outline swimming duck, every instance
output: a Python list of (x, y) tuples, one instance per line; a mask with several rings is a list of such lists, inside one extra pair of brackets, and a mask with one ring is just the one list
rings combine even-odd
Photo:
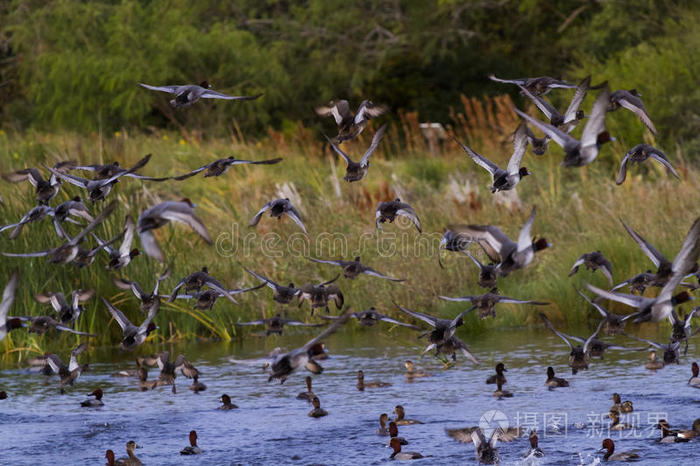
[(374, 382), (364, 382), (364, 373), (362, 370), (358, 370), (357, 375), (357, 389), (360, 391), (364, 391), (365, 388), (379, 388), (388, 387), (392, 385), (391, 383), (382, 382), (378, 381)]
[(311, 402), (311, 401), (315, 395), (312, 390), (312, 377), (310, 376), (306, 376), (305, 381), (307, 389), (306, 391), (301, 392), (297, 395), (297, 399), (305, 400), (309, 402)]
[(405, 308), (394, 303), (397, 308), (403, 312), (430, 325), (433, 329), (429, 334), (429, 339), (430, 343), (423, 352), (427, 352), (434, 348), (439, 350), (438, 347), (446, 342), (449, 338), (453, 336), (457, 327), (463, 325), (463, 315), (466, 311), (459, 313), (454, 319), (450, 320), (442, 319)]
[(625, 108), (631, 111), (640, 118), (640, 119), (651, 132), (655, 134), (657, 133), (656, 129), (648, 114), (644, 105), (641, 99), (641, 94), (634, 89), (630, 90), (620, 90), (613, 92), (609, 95), (609, 101), (607, 109), (608, 112), (612, 112), (621, 108)]
[(464, 238), (477, 242), (491, 260), (497, 264), (498, 272), (503, 276), (507, 276), (510, 272), (523, 268), (531, 263), (536, 253), (550, 246), (544, 237), (533, 241), (530, 235), (531, 228), (535, 218), (536, 210), (533, 206), (530, 216), (523, 226), (519, 234), (517, 243), (511, 240), (497, 227), (489, 225), (452, 225), (447, 228)]
[(590, 358), (590, 351), (589, 349), (591, 342), (600, 331), (605, 321), (600, 322), (596, 330), (584, 341), (582, 347), (580, 344), (574, 347), (569, 340), (573, 338), (556, 330), (546, 316), (540, 313), (540, 316), (547, 328), (564, 341), (570, 349), (569, 364), (574, 375), (580, 370), (588, 369), (588, 365)]
[(415, 378), (419, 378), (428, 377), (432, 374), (420, 370), (416, 370), (413, 362), (407, 359), (404, 363), (405, 369), (406, 367), (405, 377), (410, 381)]
[(364, 178), (366, 175), (370, 164), (369, 159), (378, 146), (382, 139), (387, 126), (387, 124), (384, 124), (377, 130), (372, 139), (370, 146), (365, 152), (359, 162), (355, 162), (332, 141), (328, 136), (324, 135), (333, 150), (344, 159), (347, 164), (346, 173), (343, 179), (348, 182), (358, 181)]
[(123, 168), (120, 165), (119, 161), (115, 161), (108, 164), (76, 165), (69, 166), (67, 170), (77, 170), (90, 171), (94, 173), (93, 180), (102, 180), (110, 178), (116, 175), (121, 175), (147, 181), (165, 181), (171, 179), (170, 177), (151, 177), (142, 175)]
[(531, 174), (526, 167), (520, 167), (521, 162), (527, 146), (527, 140), (526, 127), (525, 123), (521, 123), (516, 131), (514, 135), (514, 148), (506, 169), (503, 169), (459, 141), (455, 140), (473, 161), (491, 174), (493, 183), (490, 188), (492, 193), (514, 189), (517, 184), (521, 181), (523, 177)]
[(207, 386), (203, 383), (198, 380), (198, 375), (194, 375), (192, 384), (188, 388), (195, 393), (198, 393), (207, 389)]
[(174, 177), (173, 179), (180, 181), (191, 177), (205, 170), (204, 177), (217, 177), (227, 173), (227, 172), (231, 166), (243, 164), (268, 164), (266, 165), (276, 164), (283, 160), (282, 158), (277, 158), (259, 161), (240, 160), (232, 156), (225, 158), (223, 158), (202, 166), (186, 174)]
[(96, 180), (91, 180), (68, 174), (56, 169), (44, 166), (57, 177), (62, 180), (87, 190), (89, 198), (92, 202), (105, 199), (107, 195), (111, 192), (112, 187), (118, 182), (121, 177), (134, 172), (144, 166), (149, 162), (151, 156), (149, 153), (133, 166), (129, 169), (118, 173), (108, 178)]
[(8, 318), (9, 311), (15, 299), (19, 276), (17, 271), (15, 270), (5, 286), (0, 304), (0, 341), (2, 341), (7, 335), (12, 330), (23, 327), (22, 320), (16, 317)]
[(692, 374), (691, 378), (688, 380), (688, 384), (696, 388), (700, 388), (700, 369), (697, 362), (693, 362), (691, 366)]
[(311, 401), (313, 408), (308, 414), (311, 417), (317, 418), (322, 417), (328, 415), (328, 412), (320, 407), (320, 401), (318, 397), (314, 396)]
[(17, 238), (23, 229), (24, 225), (29, 223), (38, 222), (45, 218), (54, 216), (54, 210), (50, 207), (46, 205), (40, 205), (35, 207), (34, 207), (25, 214), (19, 221), (19, 222), (6, 225), (0, 227), (0, 232), (10, 229), (13, 229), (9, 236), (9, 239), (13, 239)]
[(398, 198), (394, 200), (386, 202), (380, 202), (376, 208), (375, 217), (375, 224), (378, 229), (382, 230), (381, 224), (386, 222), (393, 223), (398, 216), (404, 216), (412, 222), (420, 234), (422, 231), (421, 224), (415, 211), (409, 204), (402, 202)]
[(126, 450), (129, 457), (123, 457), (115, 460), (115, 453), (111, 450), (107, 450), (105, 456), (107, 459), (107, 466), (141, 466), (142, 463), (138, 457), (134, 454), (134, 449), (141, 447), (131, 440), (126, 443)]
[(265, 212), (269, 210), (270, 214), (270, 217), (274, 217), (280, 220), (284, 214), (290, 217), (302, 230), (304, 234), (308, 235), (307, 231), (302, 221), (300, 213), (292, 204), (288, 197), (283, 199), (279, 198), (268, 202), (258, 211), (249, 224), (249, 227), (253, 227), (257, 225)]
[(663, 361), (661, 361), (657, 360), (657, 355), (655, 351), (650, 351), (649, 353), (649, 357), (650, 361), (645, 364), (646, 369), (654, 371), (662, 369), (665, 365)]
[(127, 266), (131, 260), (141, 254), (138, 248), (131, 249), (131, 245), (133, 241), (136, 227), (132, 215), (126, 215), (125, 224), (123, 231), (123, 241), (117, 250), (113, 248), (93, 233), (95, 239), (103, 248), (108, 253), (109, 259), (107, 270), (116, 270)]
[(507, 371), (503, 363), (499, 362), (495, 367), (495, 374), (487, 378), (486, 384), (496, 384), (500, 383), (501, 385), (507, 383), (507, 379), (503, 373)]
[[(319, 324), (304, 323), (299, 321), (282, 318), (279, 312), (276, 316), (269, 318), (264, 318), (260, 320), (245, 322), (238, 322), (233, 325), (240, 326), (261, 325), (265, 325), (267, 328), (265, 336), (268, 336), (274, 333), (282, 335), (284, 326), (287, 325), (293, 326), (314, 327), (320, 327), (324, 325), (323, 323)], [(263, 284), (259, 286), (265, 286)]]
[(673, 296), (674, 289), (681, 283), (685, 276), (692, 272), (697, 265), (697, 261), (700, 256), (700, 218), (698, 218), (689, 232), (672, 266), (673, 272), (657, 297), (651, 298), (603, 290), (587, 283), (588, 289), (603, 298), (619, 302), (638, 309), (638, 311), (624, 318), (634, 318), (634, 322), (652, 321), (657, 322), (668, 318), (675, 306), (693, 298), (685, 291)]
[(177, 291), (184, 286), (187, 294), (193, 291), (200, 291), (203, 286), (207, 286), (216, 292), (221, 294), (235, 304), (237, 304), (237, 302), (226, 288), (220, 282), (209, 275), (207, 267), (203, 267), (200, 271), (194, 272), (183, 278), (174, 288), (169, 299), (169, 302), (173, 302), (177, 295)]
[(239, 100), (254, 100), (263, 95), (262, 93), (252, 96), (230, 96), (210, 89), (210, 85), (207, 81), (203, 81), (198, 85), (194, 84), (184, 85), (175, 85), (155, 86), (142, 83), (137, 83), (142, 87), (150, 90), (164, 92), (176, 95), (170, 102), (171, 106), (178, 108), (185, 108), (190, 106), (203, 98), (208, 99)]
[(398, 437), (398, 427), (396, 423), (397, 422), (391, 421), (389, 424), (389, 434), (392, 440), (394, 438), (398, 439), (401, 445), (408, 445), (408, 441), (407, 441), (402, 437)]
[(525, 87), (532, 93), (536, 95), (545, 95), (555, 88), (576, 88), (577, 86), (564, 81), (546, 76), (530, 78), (504, 79), (499, 78), (492, 74), (487, 75), (493, 81), (514, 84)]
[(661, 439), (657, 440), (661, 443), (672, 443), (687, 442), (691, 439), (680, 435), (682, 431), (678, 430), (671, 430), (668, 422), (664, 418), (657, 423), (657, 429), (662, 431)]
[(613, 287), (612, 265), (608, 259), (598, 250), (590, 253), (585, 253), (580, 256), (574, 264), (571, 269), (568, 276), (570, 277), (577, 272), (580, 266), (583, 265), (589, 270), (595, 271), (599, 269), (605, 275), (609, 282), (611, 287)]
[(103, 297), (102, 300), (112, 317), (120, 327), (123, 333), (123, 338), (120, 344), (121, 349), (131, 351), (146, 341), (151, 332), (155, 331), (157, 327), (152, 321), (155, 317), (158, 311), (158, 306), (152, 307), (147, 316), (139, 326), (135, 326), (123, 313)]
[(547, 368), (547, 379), (544, 384), (551, 389), (557, 387), (569, 387), (569, 382), (562, 378), (556, 377), (554, 369), (551, 366)]
[(337, 309), (342, 309), (344, 302), (343, 294), (337, 285), (332, 283), (339, 278), (339, 275), (333, 279), (317, 285), (308, 283), (301, 287), (300, 293), (298, 299), (298, 307), (301, 307), (304, 301), (309, 301), (311, 309), (311, 316), (315, 308), (325, 308), (327, 314), (330, 312), (329, 307), (329, 300), (333, 301)]
[(423, 455), (417, 452), (401, 452), (401, 442), (399, 438), (392, 438), (390, 441), (390, 447), (394, 450), (389, 459), (396, 460), (410, 460), (423, 458)]
[(663, 344), (659, 343), (646, 339), (638, 337), (626, 333), (622, 333), (627, 337), (630, 338), (647, 343), (654, 348), (661, 349), (663, 352), (663, 362), (666, 364), (675, 363), (679, 364), (680, 350), (680, 342), (671, 342), (667, 344)]
[(605, 438), (602, 443), (602, 449), (599, 451), (606, 451), (604, 458), (605, 461), (627, 461), (639, 459), (640, 457), (636, 452), (632, 451), (628, 451), (615, 453), (615, 446), (613, 440), (609, 438)]
[(396, 405), (394, 412), (396, 414), (396, 418), (392, 421), (399, 425), (406, 425), (423, 424), (422, 422), (417, 420), (411, 419), (405, 419), (405, 411), (402, 405)]
[(680, 177), (664, 153), (649, 144), (638, 144), (628, 151), (625, 155), (621, 163), (616, 181), (618, 185), (623, 184), (626, 178), (627, 169), (628, 163), (641, 163), (645, 161), (649, 158), (655, 160), (661, 164), (675, 177), (680, 180)]
[(612, 419), (612, 423), (609, 427), (610, 430), (616, 431), (632, 429), (633, 427), (630, 423), (621, 423), (619, 418), (620, 418), (619, 412), (615, 411), (611, 411), (608, 416)]
[(623, 413), (629, 413), (634, 411), (633, 407), (633, 403), (630, 401), (625, 401), (623, 402), (619, 393), (613, 393), (611, 398), (614, 402), (614, 405), (610, 408), (610, 412)]
[(496, 383), (498, 388), (494, 391), (493, 396), (499, 399), (513, 397), (513, 393), (502, 388), (503, 384), (502, 382), (498, 381)]
[(571, 132), (578, 122), (584, 118), (584, 112), (579, 108), (585, 97), (590, 86), (590, 76), (588, 76), (576, 87), (576, 91), (573, 98), (566, 111), (563, 115), (541, 96), (533, 94), (526, 87), (519, 85), (522, 94), (529, 98), (536, 106), (547, 118), (552, 126), (559, 128), (567, 133)]
[[(416, 330), (420, 330), (420, 327), (410, 324), (404, 323), (389, 317), (377, 311), (374, 307), (370, 307), (368, 310), (352, 313), (350, 316), (358, 321), (359, 325), (369, 327), (373, 326), (378, 322), (382, 321)], [(324, 319), (335, 320), (339, 317), (335, 316), (328, 316), (320, 315), (320, 317)]]
[(228, 410), (237, 409), (238, 407), (237, 405), (233, 404), (229, 395), (225, 394), (223, 394), (220, 398), (220, 400), (222, 404), (218, 409), (223, 410)]
[(94, 396), (94, 399), (88, 399), (82, 402), (81, 403), (81, 407), (99, 407), (104, 406), (102, 399), (103, 395), (103, 391), (99, 388), (97, 388), (87, 395), (90, 396)]
[(137, 228), (142, 247), (148, 256), (153, 258), (160, 262), (165, 260), (162, 252), (158, 244), (155, 236), (153, 230), (161, 227), (172, 221), (186, 224), (199, 234), (206, 243), (211, 245), (212, 241), (206, 228), (202, 222), (194, 213), (194, 206), (189, 199), (184, 199), (180, 202), (174, 201), (167, 201), (160, 203), (145, 210), (140, 214), (137, 223)]
[(389, 418), (388, 414), (386, 413), (382, 413), (379, 418), (380, 427), (374, 432), (378, 435), (384, 436), (388, 435), (389, 432), (387, 428), (387, 422)]
[(278, 378), (282, 384), (293, 372), (302, 367), (315, 374), (320, 374), (324, 368), (313, 359), (324, 353), (325, 346), (320, 341), (334, 333), (342, 326), (346, 323), (350, 316), (350, 312), (346, 310), (339, 319), (334, 322), (327, 328), (317, 336), (310, 340), (303, 346), (286, 353), (279, 353), (275, 355), (273, 361), (269, 366), (270, 372), (268, 382)]
[(544, 452), (538, 445), (538, 438), (537, 434), (535, 430), (531, 430), (529, 436), (530, 447), (523, 456), (523, 462), (534, 462), (537, 458), (541, 458), (545, 456)]
[(197, 444), (197, 434), (195, 430), (192, 430), (189, 434), (189, 439), (190, 445), (181, 450), (180, 453), (182, 455), (194, 455), (203, 453), (203, 451)]
[(333, 116), (338, 128), (338, 135), (334, 138), (332, 142), (339, 144), (346, 140), (352, 139), (358, 136), (364, 129), (371, 118), (375, 118), (386, 112), (389, 109), (383, 105), (378, 105), (369, 100), (362, 101), (354, 116), (351, 111), (347, 100), (338, 100), (332, 101), (326, 106), (320, 106), (314, 109), (317, 114), (324, 117)]
[[(57, 195), (62, 181), (52, 173), (47, 181), (45, 180), (40, 172), (35, 168), (29, 168), (2, 175), (6, 181), (15, 183), (23, 181), (29, 181), (35, 189), (37, 202), (42, 205), (47, 205), (49, 201)], [(54, 165), (54, 170), (64, 170), (73, 163), (71, 162), (60, 162)]]
[(142, 312), (148, 313), (153, 309), (158, 309), (160, 305), (160, 299), (169, 297), (168, 295), (159, 295), (159, 290), (160, 282), (165, 280), (170, 277), (172, 270), (169, 266), (165, 271), (156, 278), (154, 287), (151, 293), (145, 293), (138, 282), (116, 277), (113, 279), (113, 283), (119, 288), (123, 290), (131, 290), (132, 292), (141, 303), (140, 308)]
[(62, 292), (52, 292), (44, 294), (38, 293), (34, 295), (35, 300), (43, 304), (50, 304), (58, 316), (61, 323), (68, 325), (75, 323), (84, 309), (80, 304), (92, 298), (95, 294), (95, 290), (73, 290), (71, 297), (71, 303), (68, 304)]
[(530, 300), (520, 300), (504, 296), (498, 295), (498, 290), (494, 288), (488, 292), (481, 295), (466, 296), (454, 298), (453, 297), (439, 296), (440, 299), (450, 301), (463, 302), (468, 301), (474, 305), (470, 310), (477, 308), (479, 318), (484, 319), (490, 316), (495, 318), (495, 305), (499, 303), (515, 304), (547, 305), (550, 303)]
[(9, 257), (48, 257), (51, 263), (62, 264), (67, 264), (74, 260), (78, 254), (79, 250), (78, 244), (83, 238), (86, 235), (92, 231), (110, 215), (116, 206), (116, 201), (113, 201), (89, 224), (79, 233), (71, 239), (66, 237), (66, 241), (57, 247), (36, 252), (26, 253), (10, 253), (2, 252), (3, 255)]
[(497, 265), (493, 264), (492, 262), (486, 265), (483, 264), (477, 259), (473, 256), (467, 251), (461, 251), (476, 264), (479, 269), (479, 274), (478, 285), (482, 287), (487, 289), (496, 288), (498, 275), (498, 270)]
[(252, 271), (246, 268), (244, 268), (247, 272), (263, 282), (274, 291), (273, 298), (275, 301), (281, 304), (286, 304), (292, 301), (293, 298), (301, 293), (300, 289), (295, 287), (293, 283), (291, 283), (287, 286), (280, 285), (267, 278)]
[(37, 333), (38, 335), (42, 335), (51, 329), (54, 329), (58, 331), (64, 331), (79, 335), (93, 337), (97, 336), (95, 334), (79, 331), (62, 324), (49, 316), (16, 316), (15, 318), (21, 321), (30, 323), (28, 330), (31, 333)]
[(60, 378), (60, 393), (63, 394), (65, 392), (64, 387), (68, 385), (72, 386), (79, 377), (82, 371), (87, 368), (87, 364), (79, 365), (77, 361), (77, 356), (84, 352), (87, 348), (87, 344), (83, 343), (72, 350), (70, 360), (68, 365), (64, 364), (60, 357), (55, 354), (49, 354), (46, 361), (53, 373), (58, 374)]
[(679, 437), (686, 439), (690, 439), (700, 437), (700, 417), (693, 422), (691, 430), (687, 430), (679, 432)]
[(579, 290), (575, 288), (578, 294), (581, 296), (601, 314), (604, 319), (604, 325), (603, 330), (608, 335), (616, 335), (624, 333), (625, 322), (627, 316), (618, 315), (611, 312), (604, 308), (596, 302), (591, 300)]
[(343, 268), (343, 274), (345, 278), (352, 279), (363, 273), (369, 275), (380, 278), (398, 282), (406, 281), (404, 279), (400, 279), (387, 276), (361, 263), (358, 255), (353, 261), (331, 260), (322, 260), (309, 257), (310, 260), (314, 262), (339, 266)]

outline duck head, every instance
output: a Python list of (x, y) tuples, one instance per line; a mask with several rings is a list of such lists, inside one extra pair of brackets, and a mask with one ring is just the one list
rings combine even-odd
[(683, 291), (675, 296), (671, 299), (673, 305), (681, 304), (694, 299), (694, 297), (690, 295), (687, 291)]
[(137, 248), (135, 248), (130, 251), (129, 256), (132, 259), (137, 256), (140, 255), (140, 250)]
[(529, 435), (529, 439), (532, 450), (538, 448), (538, 438), (537, 434), (535, 430), (531, 430)]
[(535, 252), (543, 250), (551, 246), (551, 244), (547, 242), (546, 238), (539, 238), (533, 243), (534, 249)]
[(222, 396), (221, 394), (220, 400), (223, 404), (227, 405), (231, 404), (231, 399), (229, 395), (225, 394), (223, 394)]
[(211, 84), (206, 80), (204, 81), (203, 81), (198, 85), (201, 87), (207, 89), (211, 88)]
[(103, 396), (103, 390), (102, 392), (101, 388), (97, 388), (87, 395), (90, 396), (95, 396), (96, 401), (97, 400), (101, 400)]
[(531, 172), (524, 166), (520, 168), (518, 173), (519, 173), (520, 178), (524, 177), (525, 176), (531, 175)]
[(507, 370), (504, 365), (503, 363), (498, 363), (495, 367), (495, 369), (498, 374), (502, 374), (503, 372), (507, 372)]
[(115, 456), (114, 452), (110, 449), (109, 448), (106, 452), (105, 457), (107, 460), (107, 466), (114, 466), (115, 462)]
[(196, 447), (197, 445), (197, 434), (195, 430), (192, 430), (189, 434), (189, 438), (190, 444), (192, 447)]
[(185, 203), (191, 207), (192, 208), (196, 207), (196, 204), (193, 204), (189, 198), (183, 198), (179, 201)]
[(319, 409), (320, 407), (320, 401), (318, 397), (316, 396), (314, 396), (312, 400), (312, 405), (314, 409)]
[(599, 147), (603, 144), (615, 140), (613, 139), (608, 131), (604, 131), (600, 133), (599, 133), (597, 137), (596, 143)]
[(555, 375), (555, 373), (552, 367), (551, 366), (547, 368), (547, 377), (549, 378), (553, 378)]

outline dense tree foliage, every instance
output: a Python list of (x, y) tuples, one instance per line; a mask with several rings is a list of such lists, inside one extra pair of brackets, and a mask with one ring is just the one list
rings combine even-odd
[[(268, 126), (279, 128), (292, 127), (294, 121), (318, 122), (310, 108), (333, 97), (346, 97), (356, 102), (365, 96), (390, 104), (394, 110), (418, 110), (424, 119), (449, 121), (449, 107), (458, 104), (460, 94), (475, 96), (509, 92), (519, 102), (515, 89), (490, 82), (486, 77), (490, 72), (505, 76), (551, 75), (576, 80), (592, 72), (596, 83), (608, 79), (613, 88), (637, 88), (643, 95), (664, 139), (697, 145), (699, 92), (696, 84), (700, 59), (700, 9), (695, 1), (683, 0), (308, 0), (238, 0), (234, 2), (170, 0), (137, 1), (13, 0), (0, 5), (0, 100), (4, 125), (17, 127), (66, 128), (84, 131), (146, 125), (196, 128), (216, 133), (235, 120), (244, 130), (262, 132)], [(140, 89), (135, 83), (168, 84), (195, 83), (206, 79), (223, 92), (247, 94), (265, 92), (262, 100), (242, 103), (204, 102), (184, 112), (170, 109), (167, 96)], [(632, 138), (641, 138), (642, 128), (624, 117), (618, 127)]]

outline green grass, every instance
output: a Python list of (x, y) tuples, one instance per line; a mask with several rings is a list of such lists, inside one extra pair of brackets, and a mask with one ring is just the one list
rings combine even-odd
[[(141, 173), (159, 176), (182, 173), (219, 157), (233, 154), (242, 159), (285, 158), (278, 166), (236, 166), (221, 178), (205, 179), (200, 175), (181, 182), (150, 183), (128, 178), (119, 183), (108, 197), (119, 201), (118, 209), (96, 233), (108, 238), (120, 231), (126, 213), (136, 217), (143, 209), (162, 200), (191, 199), (213, 238), (224, 239), (225, 255), (203, 242), (193, 231), (181, 225), (167, 226), (156, 233), (174, 273), (160, 288), (167, 293), (185, 275), (207, 265), (213, 275), (232, 288), (258, 284), (242, 269), (244, 265), (283, 284), (328, 280), (341, 271), (337, 267), (312, 263), (304, 257), (339, 258), (340, 248), (332, 249), (332, 241), (314, 243), (325, 232), (347, 240), (346, 258), (352, 258), (359, 247), (363, 262), (389, 275), (408, 278), (406, 283), (398, 284), (366, 276), (338, 281), (348, 305), (358, 310), (372, 306), (394, 315), (392, 300), (410, 308), (448, 316), (464, 307), (436, 299), (438, 294), (453, 296), (485, 292), (476, 285), (477, 269), (465, 256), (443, 251), (446, 269), (439, 268), (436, 255), (427, 255), (426, 241), (436, 246), (448, 223), (494, 224), (514, 239), (533, 206), (538, 206), (533, 235), (546, 237), (554, 247), (538, 254), (532, 265), (499, 281), (499, 292), (517, 298), (551, 301), (544, 311), (558, 324), (581, 327), (591, 319), (592, 310), (576, 293), (572, 285), (582, 288), (586, 282), (606, 287), (604, 276), (581, 269), (572, 279), (566, 273), (580, 254), (600, 249), (613, 263), (616, 282), (652, 266), (619, 223), (622, 218), (669, 257), (674, 256), (698, 211), (700, 172), (669, 154), (684, 179), (680, 183), (650, 163), (632, 168), (624, 186), (614, 186), (614, 175), (625, 148), (614, 145), (605, 148), (602, 160), (582, 169), (560, 169), (561, 153), (555, 148), (542, 158), (527, 154), (524, 163), (533, 174), (517, 187), (521, 206), (506, 207), (488, 192), (489, 177), (451, 143), (436, 157), (417, 151), (377, 151), (366, 179), (352, 185), (343, 181), (344, 163), (330, 160), (320, 145), (276, 139), (276, 143), (242, 143), (233, 138), (205, 141), (168, 134), (145, 135), (122, 132), (105, 137), (30, 133), (19, 135), (0, 133), (0, 173), (70, 158), (85, 163), (118, 160), (127, 167), (148, 152), (154, 156)], [(20, 315), (51, 313), (50, 307), (38, 304), (32, 297), (33, 293), (94, 288), (137, 322), (142, 318), (135, 297), (114, 287), (103, 255), (88, 269), (77, 269), (73, 265), (53, 266), (42, 258), (0, 258), (0, 283), (3, 287), (12, 270), (19, 269), (21, 279), (17, 299), (9, 314)], [(156, 341), (199, 337), (228, 340), (256, 330), (234, 328), (232, 323), (274, 314), (280, 310), (267, 288), (237, 297), (239, 306), (221, 299), (210, 312), (198, 312), (187, 303), (162, 306), (156, 322), (160, 329), (151, 337)], [(312, 239), (309, 245), (289, 218), (280, 222), (265, 216), (255, 230), (246, 227), (251, 217), (286, 184), (288, 191), (299, 194), (302, 216)], [(78, 337), (66, 334), (38, 337), (18, 329), (0, 343), (4, 359), (73, 345)], [(377, 202), (400, 197), (415, 207), (423, 225), (423, 236), (404, 224), (385, 225), (383, 235), (374, 228), (374, 212)], [(501, 327), (539, 324), (536, 307), (499, 305), (496, 319), (478, 321), (476, 316), (467, 316), (467, 331), (478, 333)], [(96, 345), (116, 345), (121, 333), (98, 298), (91, 299), (76, 328), (97, 333)], [(4, 232), (0, 237), (0, 251), (36, 251), (59, 245), (49, 220), (26, 226), (21, 236), (12, 242)], [(28, 183), (14, 184), (0, 182), (4, 203), (0, 208), (1, 225), (18, 220), (34, 203), (34, 191)], [(164, 266), (142, 255), (117, 274), (135, 280), (148, 289)], [(372, 133), (343, 146), (350, 155), (362, 153)], [(280, 242), (265, 255), (261, 251), (261, 237), (277, 233)], [(51, 206), (81, 193), (75, 186), (65, 185)], [(497, 158), (493, 149), (483, 152), (503, 164), (510, 149), (506, 143)], [(302, 310), (289, 306), (290, 315), (310, 320), (307, 303)], [(295, 238), (293, 253), (281, 247), (288, 238)], [(244, 237), (253, 232), (249, 251), (243, 251)], [(397, 242), (385, 240), (395, 233)], [(612, 306), (616, 311), (627, 312), (623, 307)]]

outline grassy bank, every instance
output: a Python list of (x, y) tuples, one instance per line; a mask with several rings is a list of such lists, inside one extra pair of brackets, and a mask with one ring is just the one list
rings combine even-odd
[[(278, 166), (237, 166), (220, 178), (206, 179), (199, 175), (182, 182), (151, 183), (128, 178), (117, 184), (109, 198), (119, 200), (119, 207), (97, 233), (106, 238), (118, 233), (127, 212), (136, 218), (143, 209), (162, 200), (192, 199), (217, 246), (207, 246), (194, 232), (181, 225), (164, 227), (156, 234), (175, 272), (161, 287), (167, 294), (181, 277), (206, 265), (214, 276), (233, 288), (258, 284), (242, 269), (243, 265), (284, 284), (328, 280), (341, 271), (337, 267), (312, 263), (305, 257), (352, 258), (358, 250), (363, 262), (388, 275), (408, 278), (402, 285), (366, 276), (338, 281), (348, 305), (359, 311), (372, 305), (393, 315), (392, 300), (411, 308), (449, 316), (463, 307), (438, 300), (437, 294), (453, 296), (485, 292), (476, 285), (477, 269), (465, 256), (445, 252), (446, 269), (438, 267), (437, 245), (447, 223), (496, 224), (514, 239), (533, 206), (538, 206), (533, 234), (546, 237), (553, 247), (539, 254), (531, 266), (499, 281), (499, 291), (511, 297), (551, 301), (545, 312), (556, 322), (580, 328), (592, 318), (591, 310), (572, 287), (588, 282), (605, 287), (605, 277), (582, 270), (570, 279), (566, 273), (580, 254), (599, 249), (612, 261), (617, 282), (652, 266), (620, 225), (621, 217), (669, 257), (674, 256), (699, 208), (700, 170), (684, 163), (681, 152), (667, 152), (684, 180), (679, 183), (652, 163), (632, 168), (623, 187), (614, 185), (614, 175), (626, 148), (618, 141), (604, 148), (600, 161), (581, 169), (560, 168), (561, 152), (553, 146), (543, 158), (527, 153), (523, 163), (533, 173), (518, 186), (516, 198), (489, 193), (489, 177), (452, 142), (445, 142), (431, 155), (412, 115), (404, 115), (402, 133), (393, 128), (372, 158), (368, 178), (352, 185), (343, 181), (344, 167), (313, 135), (302, 128), (284, 135), (272, 133), (262, 142), (246, 141), (232, 128), (230, 138), (204, 141), (192, 134), (118, 132), (110, 135), (35, 134), (0, 134), (0, 172), (68, 159), (94, 163), (118, 160), (127, 167), (149, 152), (154, 156), (141, 173), (158, 176), (183, 173), (231, 153), (241, 159), (285, 158)], [(32, 299), (33, 293), (94, 288), (137, 322), (142, 318), (135, 297), (114, 287), (103, 254), (89, 269), (51, 265), (43, 258), (0, 258), (2, 287), (13, 269), (20, 269), (20, 287), (11, 315), (46, 314), (52, 311)], [(155, 321), (160, 328), (153, 339), (209, 338), (230, 339), (242, 335), (232, 324), (279, 311), (267, 288), (240, 296), (238, 307), (221, 299), (210, 312), (198, 312), (185, 303), (163, 306)], [(512, 147), (505, 136), (517, 123), (503, 112), (482, 116), (483, 126), (467, 113), (456, 135), (492, 160), (505, 164)], [(65, 334), (40, 338), (19, 329), (0, 343), (3, 359), (73, 344), (77, 337)], [(376, 232), (373, 213), (378, 202), (397, 197), (412, 204), (423, 225), (423, 236), (404, 223), (384, 226), (384, 233)], [(18, 239), (9, 241), (7, 231), (0, 235), (0, 251), (29, 252), (59, 245), (48, 219), (38, 224), (29, 224)], [(76, 328), (97, 333), (96, 345), (111, 345), (119, 342), (120, 330), (100, 301), (91, 299)], [(28, 183), (13, 184), (0, 182), (0, 224), (15, 222), (34, 204), (34, 191)], [(497, 319), (480, 321), (469, 315), (464, 332), (483, 332), (503, 326), (540, 324), (533, 307), (504, 305), (497, 308)], [(289, 218), (280, 222), (265, 216), (256, 229), (248, 229), (248, 222), (266, 202), (277, 197), (290, 197), (300, 210), (311, 238), (305, 239)], [(142, 255), (118, 274), (150, 287), (162, 266)], [(344, 150), (358, 160), (369, 143), (371, 129), (356, 142), (345, 143)], [(51, 206), (81, 193), (75, 186), (65, 185)], [(300, 311), (292, 304), (289, 315), (309, 320), (308, 304)]]

